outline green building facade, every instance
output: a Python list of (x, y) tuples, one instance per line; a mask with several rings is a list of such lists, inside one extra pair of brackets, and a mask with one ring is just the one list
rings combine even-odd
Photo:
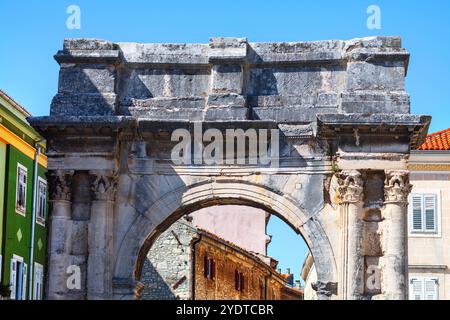
[(43, 298), (46, 251), (48, 202), (46, 174), (47, 160), (44, 154), (45, 150), (45, 143), (42, 138), (28, 123), (26, 119), (30, 114), (0, 89), (0, 249), (0, 278), (1, 288), (0, 295), (4, 298), (20, 300), (34, 299), (38, 300)]

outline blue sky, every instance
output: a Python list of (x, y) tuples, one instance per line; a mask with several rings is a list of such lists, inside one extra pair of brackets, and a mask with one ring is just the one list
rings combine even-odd
[[(418, 114), (429, 114), (433, 116), (431, 132), (450, 127), (450, 0), (411, 1), (377, 0), (367, 1), (363, 0), (267, 1), (260, 0), (240, 1), (151, 1), (147, 0), (109, 1), (104, 0), (40, 1), (1, 0), (0, 5), (0, 28), (1, 32), (0, 63), (0, 87), (35, 115), (48, 115), (50, 102), (57, 89), (58, 67), (52, 56), (62, 47), (63, 39), (81, 37), (100, 38), (116, 41), (159, 42), (197, 42), (206, 43), (211, 36), (233, 36), (246, 37), (251, 41), (293, 41), (339, 39), (378, 35), (397, 35), (403, 37), (403, 46), (412, 54), (406, 84), (411, 97), (412, 112)], [(299, 270), (306, 248), (296, 242), (284, 225), (273, 218), (268, 230), (281, 240), (274, 239), (269, 252), (282, 261), (281, 268), (290, 267), (294, 270)], [(373, 3), (381, 8), (381, 30), (369, 30), (366, 25), (367, 7)], [(67, 7), (74, 4), (81, 8), (81, 30), (70, 30), (66, 27)]]

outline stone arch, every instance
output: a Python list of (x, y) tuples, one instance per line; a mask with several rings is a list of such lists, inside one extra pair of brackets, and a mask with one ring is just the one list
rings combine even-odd
[[(312, 250), (319, 273), (318, 292), (330, 293), (337, 279), (333, 251), (339, 262), (339, 297), (343, 299), (406, 298), (408, 285), (403, 280), (407, 275), (407, 249), (406, 218), (407, 198), (410, 188), (407, 167), (410, 150), (421, 145), (429, 126), (430, 117), (410, 114), (409, 95), (403, 88), (409, 57), (398, 37), (376, 37), (308, 43), (253, 43), (244, 38), (213, 37), (208, 44), (134, 44), (92, 39), (67, 39), (55, 57), (61, 65), (58, 93), (53, 99), (49, 116), (34, 117), (27, 119), (47, 140), (49, 180), (51, 208), (49, 227), (47, 299), (83, 298), (94, 299), (110, 299), (113, 280), (115, 297), (130, 295), (130, 287), (135, 288), (135, 267), (140, 251), (174, 219), (192, 209), (213, 203), (244, 202), (274, 211), (303, 236)], [(275, 166), (212, 166), (205, 163), (184, 167), (169, 162), (174, 142), (169, 137), (174, 130), (183, 128), (194, 134), (197, 121), (209, 128), (226, 129), (277, 129), (279, 133), (279, 157)], [(325, 215), (318, 200), (329, 200), (329, 192), (320, 180), (334, 171), (341, 171), (336, 194), (337, 206), (330, 215)], [(67, 273), (60, 271), (73, 263), (73, 258), (88, 269), (83, 274), (87, 286), (75, 293), (66, 286)], [(363, 287), (367, 256), (382, 272), (379, 290), (367, 290)], [(135, 196), (130, 188), (130, 200), (124, 196), (124, 189), (137, 186), (129, 181), (136, 177), (149, 179), (136, 187), (147, 187), (155, 192), (144, 199)], [(94, 181), (81, 188), (72, 186), (71, 176), (87, 171)], [(380, 211), (379, 219), (364, 221), (366, 203)], [(117, 183), (119, 200), (114, 199), (114, 171), (126, 182)], [(202, 180), (207, 182), (176, 189), (187, 181)], [(359, 176), (352, 185), (342, 181), (346, 175)], [(257, 185), (244, 184), (245, 179), (267, 179), (271, 182), (254, 181)], [(377, 176), (381, 171), (385, 171), (384, 187)], [(166, 80), (173, 90), (164, 90), (160, 84)], [(283, 185), (283, 192), (277, 193), (275, 184)], [(187, 70), (173, 75), (173, 69)], [(155, 77), (135, 77), (152, 73)], [(283, 184), (287, 176), (295, 178)], [(378, 227), (364, 228), (369, 223)], [(300, 188), (306, 192), (299, 198)], [(146, 206), (134, 207), (142, 201)]]
[[(279, 217), (304, 239), (315, 261), (319, 286), (329, 288), (329, 285), (337, 282), (337, 267), (331, 244), (325, 231), (319, 220), (312, 215), (304, 211), (296, 200), (287, 195), (276, 192), (269, 187), (241, 181), (230, 180), (228, 181), (210, 181), (184, 187), (168, 192), (157, 200), (147, 211), (144, 215), (138, 216), (131, 225), (124, 237), (115, 260), (113, 290), (115, 299), (131, 299), (136, 296), (135, 291), (139, 282), (142, 265), (148, 251), (156, 238), (173, 223), (184, 215), (205, 207), (214, 205), (233, 204), (246, 205), (270, 211)], [(319, 296), (326, 299), (337, 292), (332, 289), (324, 289), (328, 293), (322, 294), (319, 288)]]

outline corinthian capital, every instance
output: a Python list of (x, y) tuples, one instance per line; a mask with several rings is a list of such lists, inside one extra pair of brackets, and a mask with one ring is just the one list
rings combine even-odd
[(116, 186), (116, 178), (111, 171), (106, 171), (100, 170), (98, 171), (91, 171), (90, 176), (91, 190), (93, 194), (94, 200), (98, 200), (113, 201), (115, 196)]
[(407, 203), (408, 194), (410, 193), (412, 186), (409, 182), (409, 172), (405, 170), (389, 170), (385, 172), (385, 176), (386, 176), (384, 189), (385, 199), (385, 203)]
[(363, 180), (361, 174), (358, 170), (344, 170), (337, 174), (338, 189), (337, 187), (339, 195), (339, 199), (341, 203), (351, 203), (358, 202), (363, 200)]
[(73, 170), (53, 170), (46, 173), (49, 180), (49, 196), (50, 200), (63, 200), (70, 201), (71, 199), (72, 183), (72, 179), (74, 172)]

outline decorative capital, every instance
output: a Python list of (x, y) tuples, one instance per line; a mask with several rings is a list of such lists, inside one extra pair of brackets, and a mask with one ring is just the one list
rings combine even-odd
[(47, 174), (49, 181), (49, 196), (50, 200), (60, 200), (71, 201), (72, 179), (74, 172), (73, 170), (50, 170)]
[(413, 186), (409, 182), (409, 171), (403, 170), (387, 170), (385, 173), (386, 176), (384, 189), (385, 199), (385, 203), (407, 203), (408, 196)]
[(95, 200), (114, 201), (117, 182), (116, 184), (116, 177), (114, 176), (112, 171), (91, 171), (90, 176), (91, 190), (93, 194), (93, 199)]
[(337, 176), (339, 199), (341, 203), (353, 203), (358, 202), (363, 200), (363, 180), (361, 174), (358, 170), (344, 170), (336, 174)]

